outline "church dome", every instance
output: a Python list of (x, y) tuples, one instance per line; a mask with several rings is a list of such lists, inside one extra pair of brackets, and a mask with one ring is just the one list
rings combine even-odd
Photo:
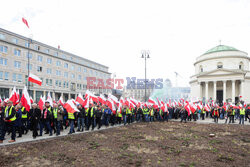
[(208, 50), (208, 51), (203, 54), (203, 55), (212, 53), (216, 52), (227, 51), (239, 51), (239, 50), (233, 47), (228, 46), (224, 45), (219, 45), (213, 48)]

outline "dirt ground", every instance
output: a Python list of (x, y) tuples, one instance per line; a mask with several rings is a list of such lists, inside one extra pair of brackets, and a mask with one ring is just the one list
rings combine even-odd
[[(171, 166), (185, 166), (189, 167), (194, 166), (218, 166), (223, 167), (230, 166), (245, 167), (250, 166), (250, 126), (225, 125), (209, 124), (182, 123), (176, 122), (156, 122), (152, 123), (139, 123), (105, 130), (101, 131), (45, 140), (35, 142), (25, 143), (0, 147), (0, 166), (21, 166), (25, 167), (30, 166), (63, 166), (67, 167), (72, 166), (100, 166), (104, 167), (109, 166)], [(216, 137), (209, 137), (209, 133), (214, 133)]]

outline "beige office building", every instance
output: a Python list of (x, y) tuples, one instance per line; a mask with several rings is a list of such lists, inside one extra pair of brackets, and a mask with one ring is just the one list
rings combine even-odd
[[(0, 28), (0, 94), (2, 98), (9, 97), (11, 91), (14, 86), (22, 92), (24, 85), (27, 85), (28, 67), (31, 73), (36, 75), (41, 78), (43, 82), (41, 86), (31, 83), (30, 84), (30, 94), (36, 102), (42, 95), (47, 95), (48, 92), (51, 92), (51, 96), (56, 100), (63, 94), (64, 100), (75, 98), (78, 93), (85, 93), (87, 86), (87, 77), (94, 77), (106, 80), (111, 77), (111, 73), (108, 72), (108, 67), (90, 60), (53, 47), (34, 40), (32, 41), (25, 37)], [(94, 88), (92, 91), (97, 94), (102, 93), (106, 94), (111, 92), (111, 90)], [(30, 65), (28, 65), (28, 59), (29, 57)]]

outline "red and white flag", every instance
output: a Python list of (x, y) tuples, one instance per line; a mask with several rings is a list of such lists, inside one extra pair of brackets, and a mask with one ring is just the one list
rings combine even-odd
[(11, 93), (9, 100), (13, 102), (13, 105), (16, 105), (19, 101), (18, 95), (16, 91), (16, 87), (14, 87)]
[(22, 22), (29, 28), (29, 26), (27, 20), (24, 18), (22, 18)]
[(76, 97), (76, 102), (77, 102), (83, 106), (84, 100), (81, 94), (82, 93), (79, 93), (77, 99)]
[(25, 107), (26, 111), (29, 111), (31, 107), (30, 95), (29, 97), (29, 95), (26, 87), (24, 87), (22, 96), (21, 101), (22, 106)]
[(43, 97), (41, 96), (39, 101), (38, 104), (39, 107), (41, 111), (43, 110), (45, 102), (45, 97)]
[(34, 102), (31, 96), (30, 99), (31, 104), (35, 103)]
[(104, 105), (106, 104), (106, 99), (103, 94), (99, 94), (101, 95), (98, 97), (99, 102)]
[(62, 96), (60, 96), (58, 103), (59, 103), (63, 106), (64, 105), (64, 101)]
[(53, 106), (53, 102), (52, 98), (50, 94), (50, 92), (48, 92), (47, 99), (48, 102), (49, 100), (50, 106)]
[(28, 78), (28, 82), (29, 81), (33, 83), (35, 83), (41, 86), (42, 84), (42, 80), (37, 76), (31, 73), (30, 73)]
[(149, 103), (156, 104), (156, 103), (150, 96), (148, 100)]
[(72, 99), (70, 100), (69, 100), (65, 103), (63, 107), (67, 110), (68, 113), (72, 113), (79, 112), (79, 111), (73, 101), (73, 99)]

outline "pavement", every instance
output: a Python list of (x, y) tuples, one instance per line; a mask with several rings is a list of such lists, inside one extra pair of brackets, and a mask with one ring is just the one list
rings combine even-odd
[[(5, 137), (6, 140), (1, 144), (0, 143), (0, 147), (3, 146), (14, 144), (29, 142), (36, 142), (36, 141), (49, 139), (58, 138), (65, 136), (67, 136), (69, 131), (69, 126), (67, 129), (62, 131), (60, 135), (61, 136), (56, 136), (56, 134), (53, 134), (53, 136), (49, 136), (49, 134), (43, 134), (43, 136), (39, 136), (35, 139), (33, 139), (31, 130), (27, 133), (29, 134), (24, 135), (20, 138), (16, 138), (16, 142), (12, 143), (8, 143), (8, 142), (10, 139), (11, 134), (9, 135), (6, 134)], [(95, 128), (92, 132), (91, 130), (82, 132), (77, 132), (70, 135), (76, 135), (85, 133), (89, 133), (99, 131), (105, 130), (116, 127), (123, 126), (123, 124), (119, 125), (116, 125), (107, 127), (103, 126), (99, 129)], [(193, 121), (194, 120), (190, 121), (193, 122), (201, 124), (215, 124), (213, 119), (209, 118), (204, 119), (206, 120), (201, 120)], [(239, 120), (236, 120), (235, 123), (231, 123), (230, 125), (247, 126), (249, 126), (250, 124), (248, 119), (248, 121), (244, 121), (244, 125), (239, 125)], [(218, 124), (225, 124), (225, 118), (224, 120), (220, 120), (219, 118)], [(170, 121), (180, 122), (180, 119), (174, 120), (176, 119), (171, 119)], [(39, 135), (39, 130), (38, 133)], [(188, 120), (187, 122), (189, 122)], [(76, 127), (75, 129), (77, 129)], [(229, 123), (229, 120), (228, 121)], [(18, 136), (18, 133), (17, 134)]]

